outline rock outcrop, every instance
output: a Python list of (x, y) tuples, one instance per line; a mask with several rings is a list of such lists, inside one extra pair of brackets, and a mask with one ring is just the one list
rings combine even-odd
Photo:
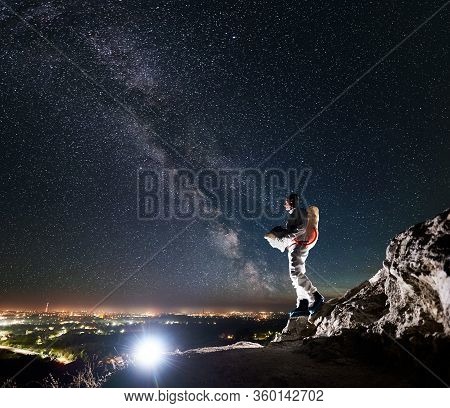
[(382, 268), (369, 280), (350, 290), (341, 298), (332, 300), (326, 303), (319, 312), (308, 320), (304, 318), (291, 319), (281, 335), (274, 342), (293, 341), (308, 337), (326, 337), (340, 335), (349, 331), (367, 334), (382, 334), (397, 338), (425, 337), (450, 337), (450, 208), (433, 218), (413, 226), (393, 238), (388, 245)]

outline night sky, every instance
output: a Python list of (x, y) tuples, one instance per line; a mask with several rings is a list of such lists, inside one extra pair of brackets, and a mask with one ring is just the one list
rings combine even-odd
[[(311, 169), (311, 176), (304, 192), (306, 201), (320, 208), (320, 239), (307, 260), (308, 277), (329, 297), (340, 294), (376, 273), (381, 266), (389, 239), (395, 234), (444, 210), (450, 204), (449, 91), (449, 5), (438, 13), (366, 75), (362, 75), (444, 5), (446, 1), (193, 1), (0, 1), (0, 307), (58, 308), (91, 308), (120, 285), (97, 310), (185, 310), (196, 309), (290, 310), (296, 301), (289, 277), (287, 255), (269, 247), (262, 234), (283, 220), (247, 220), (239, 216), (209, 220), (137, 220), (136, 170), (172, 168), (212, 169), (257, 167)], [(263, 161), (296, 132), (296, 136), (267, 160)], [(283, 191), (270, 203), (281, 208)]]

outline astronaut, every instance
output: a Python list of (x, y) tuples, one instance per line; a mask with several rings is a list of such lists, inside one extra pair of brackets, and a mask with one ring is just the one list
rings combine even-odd
[(308, 316), (314, 313), (321, 307), (325, 300), (324, 298), (306, 275), (305, 262), (309, 254), (310, 249), (315, 245), (318, 239), (318, 223), (319, 215), (317, 207), (311, 206), (306, 209), (298, 207), (298, 195), (294, 193), (285, 198), (284, 207), (288, 213), (285, 227), (276, 227), (264, 236), (273, 247), (277, 248), (281, 251), (288, 249), (289, 274), (297, 296), (296, 308), (290, 312), (290, 317)]

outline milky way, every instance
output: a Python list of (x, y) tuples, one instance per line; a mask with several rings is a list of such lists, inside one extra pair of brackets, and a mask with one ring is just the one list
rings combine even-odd
[[(136, 173), (138, 169), (187, 168), (255, 168), (297, 131), (295, 138), (263, 164), (262, 168), (311, 168), (311, 176), (305, 189), (305, 199), (321, 208), (320, 240), (309, 256), (309, 274), (321, 291), (334, 296), (373, 275), (381, 265), (388, 240), (398, 232), (443, 210), (450, 202), (449, 174), (448, 45), (448, 8), (444, 8), (360, 81), (354, 82), (443, 5), (443, 1), (356, 2), (348, 1), (185, 1), (0, 1), (1, 261), (0, 306), (44, 307), (48, 300), (52, 305), (90, 308), (123, 281), (123, 285), (102, 304), (101, 308), (153, 308), (167, 310), (194, 307), (233, 307), (278, 309), (294, 301), (287, 269), (287, 257), (269, 247), (261, 236), (283, 219), (250, 221), (240, 218), (195, 221), (180, 237), (165, 245), (189, 224), (181, 220), (138, 220), (136, 214)], [(301, 128), (349, 86), (349, 90), (299, 133)], [(281, 206), (282, 191), (271, 204)]]

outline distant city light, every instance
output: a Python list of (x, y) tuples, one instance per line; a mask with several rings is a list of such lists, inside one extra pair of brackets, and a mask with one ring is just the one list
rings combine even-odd
[[(34, 311), (0, 311), (0, 349), (5, 349), (20, 354), (32, 352), (64, 363), (77, 359), (86, 348), (86, 338), (98, 347), (97, 354), (105, 358), (117, 358), (122, 359), (123, 364), (135, 364), (139, 366), (153, 367), (162, 362), (164, 358), (171, 354), (172, 348), (164, 341), (164, 337), (153, 336), (149, 333), (145, 336), (139, 325), (164, 327), (165, 332), (177, 335), (178, 331), (171, 331), (171, 326), (186, 325), (190, 332), (202, 333), (202, 330), (216, 329), (215, 337), (222, 345), (224, 341), (228, 343), (242, 340), (241, 335), (235, 333), (231, 330), (223, 330), (221, 324), (230, 319), (252, 320), (256, 325), (251, 340), (258, 342), (267, 342), (275, 334), (260, 324), (268, 319), (285, 319), (284, 313), (272, 312), (206, 312), (183, 315), (179, 313), (163, 313), (152, 316), (124, 312), (107, 314), (101, 319), (87, 312), (77, 312), (76, 317), (74, 313), (55, 310), (47, 314)], [(62, 338), (57, 349), (51, 349), (52, 345), (58, 338)], [(116, 335), (122, 336), (118, 345)], [(135, 342), (129, 343), (133, 337)], [(114, 361), (114, 365), (120, 364)]]
[(141, 340), (136, 346), (134, 356), (135, 363), (140, 366), (148, 368), (154, 367), (162, 361), (165, 352), (165, 348), (163, 343), (160, 339), (153, 337)]

